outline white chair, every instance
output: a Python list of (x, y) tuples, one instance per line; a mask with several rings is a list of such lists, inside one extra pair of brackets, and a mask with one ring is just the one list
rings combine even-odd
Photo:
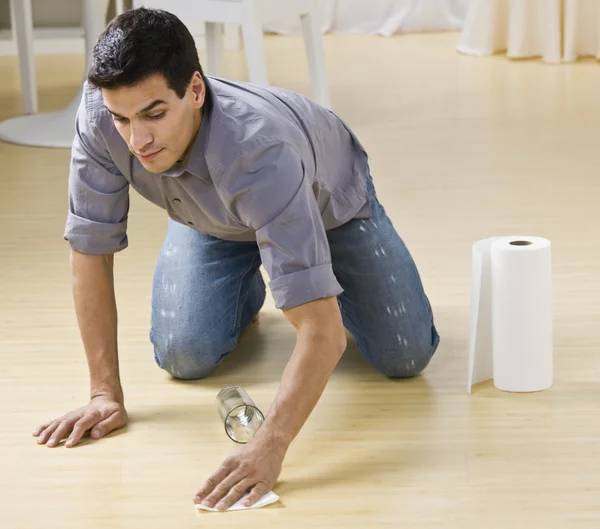
[(219, 76), (223, 44), (223, 32), (224, 24), (233, 24), (241, 26), (250, 83), (269, 85), (264, 45), (263, 28), (263, 21), (293, 14), (300, 17), (313, 90), (313, 96), (316, 102), (327, 108), (331, 108), (331, 100), (326, 75), (326, 71), (317, 0), (133, 0), (133, 7), (143, 6), (164, 9), (176, 15), (186, 24), (198, 21), (204, 21), (206, 30), (206, 46), (207, 56), (206, 73), (213, 76)]
[[(31, 0), (11, 0), (13, 28), (17, 42), (20, 64), (22, 92), (25, 112), (30, 115), (16, 117), (0, 123), (0, 140), (29, 146), (70, 148), (74, 137), (76, 113), (81, 99), (82, 87), (68, 105), (61, 111), (37, 113), (37, 91), (33, 47), (33, 37)], [(108, 0), (83, 0), (83, 19), (82, 24), (85, 35), (86, 73), (89, 66), (89, 57), (98, 37), (106, 25), (106, 13)]]

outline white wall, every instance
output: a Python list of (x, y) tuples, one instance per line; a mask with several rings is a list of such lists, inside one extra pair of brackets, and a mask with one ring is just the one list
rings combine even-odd
[[(34, 30), (34, 54), (39, 55), (70, 54), (84, 54), (84, 42), (81, 29), (82, 4), (81, 0), (32, 0), (32, 11)], [(12, 37), (10, 14), (10, 0), (0, 0), (0, 55), (17, 55), (16, 45)], [(236, 48), (239, 44), (239, 36), (236, 28), (226, 25), (224, 45), (226, 49)], [(196, 39), (198, 49), (204, 49), (204, 24), (187, 25)], [(108, 4), (107, 21), (115, 15), (115, 0), (110, 0)], [(131, 0), (123, 0), (124, 9), (131, 8)]]
[[(398, 32), (454, 30), (462, 28), (470, 0), (319, 0), (323, 32), (373, 33), (390, 36)], [(39, 54), (58, 54), (83, 53), (83, 41), (80, 28), (81, 10), (81, 0), (32, 0), (34, 31), (34, 53)], [(9, 0), (0, 0), (0, 55), (16, 54), (16, 46), (11, 37)], [(280, 33), (300, 33), (298, 17), (270, 20), (266, 13), (265, 30)], [(239, 47), (239, 29), (229, 26), (225, 29), (225, 47), (229, 49)], [(198, 48), (204, 49), (204, 24), (187, 24), (196, 39)], [(115, 0), (110, 0), (107, 14), (108, 20), (115, 15)], [(264, 0), (266, 9), (268, 2), (285, 2), (290, 0)], [(124, 0), (124, 8), (131, 8), (131, 0)]]
[[(34, 26), (42, 28), (53, 27), (66, 27), (70, 26), (75, 27), (79, 25), (81, 17), (81, 0), (32, 0), (32, 8), (33, 12)], [(0, 29), (10, 29), (10, 0), (0, 0)], [(110, 4), (109, 11), (114, 13), (114, 0), (110, 0)], [(125, 4), (131, 5), (129, 0), (125, 0)]]
[[(32, 0), (32, 13), (34, 29), (34, 51), (37, 55), (48, 54), (79, 54), (84, 52), (84, 44), (81, 30), (82, 0)], [(11, 30), (10, 7), (10, 0), (0, 0), (0, 55), (13, 55), (17, 53)], [(109, 5), (108, 16), (114, 16), (114, 0), (110, 0)], [(125, 0), (126, 5), (130, 4), (130, 0)]]

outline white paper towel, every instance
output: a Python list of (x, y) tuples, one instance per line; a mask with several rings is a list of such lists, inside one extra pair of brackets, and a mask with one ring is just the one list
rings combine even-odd
[(493, 378), (495, 387), (501, 390), (515, 392), (528, 392), (544, 390), (552, 386), (553, 378), (552, 296), (551, 287), (551, 242), (541, 237), (517, 236), (500, 236), (477, 241), (472, 250), (471, 326), (469, 360), (468, 389), (469, 394), (473, 384)]
[(261, 497), (254, 505), (247, 507), (243, 505), (243, 501), (248, 497), (249, 493), (245, 495), (227, 509), (224, 511), (220, 511), (215, 508), (210, 508), (205, 506), (201, 504), (195, 504), (196, 508), (207, 511), (215, 512), (224, 512), (260, 508), (271, 504), (279, 500), (279, 496), (271, 491)]

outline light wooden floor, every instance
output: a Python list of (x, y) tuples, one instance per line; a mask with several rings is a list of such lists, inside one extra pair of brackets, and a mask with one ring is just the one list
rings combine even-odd
[[(282, 503), (266, 509), (237, 513), (196, 513), (191, 502), (194, 491), (233, 449), (217, 419), (213, 398), (223, 385), (242, 384), (261, 407), (268, 409), (294, 341), (294, 331), (269, 302), (259, 323), (213, 377), (199, 383), (174, 382), (155, 366), (147, 337), (152, 272), (166, 226), (165, 214), (133, 194), (129, 249), (116, 259), (122, 369), (130, 427), (118, 435), (71, 450), (38, 446), (31, 434), (35, 426), (88, 402), (87, 369), (72, 308), (67, 244), (63, 240), (69, 151), (33, 149), (0, 143), (0, 527), (8, 529), (253, 527), (528, 528), (600, 528), (600, 348), (598, 259), (600, 183), (600, 151), (598, 144), (600, 65), (590, 61), (568, 66), (550, 66), (535, 62), (509, 62), (503, 57), (474, 59), (454, 53), (457, 34), (407, 36), (388, 39), (364, 36), (327, 36), (326, 45), (335, 108), (355, 130), (368, 148), (381, 200), (415, 256), (432, 303), (443, 342), (425, 375), (408, 381), (390, 381), (371, 370), (354, 349), (349, 349), (335, 372), (322, 400), (290, 451), (277, 490)], [(480, 237), (518, 232), (548, 237), (553, 242), (556, 364), (555, 385), (550, 391), (528, 395), (505, 394), (484, 383), (470, 398), (466, 392), (471, 244)], [(47, 57), (38, 60), (42, 109), (49, 110), (67, 103), (79, 85), (81, 58)], [(301, 39), (274, 37), (267, 41), (273, 82), (310, 95)], [(17, 61), (3, 57), (0, 62), (0, 119), (20, 113)], [(229, 54), (225, 76), (246, 76), (242, 55)]]

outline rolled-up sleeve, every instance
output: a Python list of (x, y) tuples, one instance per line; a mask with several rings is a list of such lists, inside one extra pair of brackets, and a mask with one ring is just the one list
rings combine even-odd
[(112, 162), (105, 144), (99, 132), (89, 121), (83, 99), (78, 111), (74, 141), (72, 146), (68, 190), (69, 207), (65, 229), (64, 237), (73, 249), (89, 254), (111, 254), (122, 250), (128, 246), (127, 229), (127, 220), (129, 208), (129, 183)]
[(269, 285), (277, 308), (288, 309), (322, 298), (337, 296), (343, 292), (333, 272), (329, 245), (317, 202), (313, 192), (311, 183), (305, 174), (301, 157), (293, 147), (285, 142), (261, 146), (250, 155), (242, 155), (232, 167), (226, 180), (226, 187), (233, 212), (246, 225), (254, 229), (263, 264), (270, 278)]

